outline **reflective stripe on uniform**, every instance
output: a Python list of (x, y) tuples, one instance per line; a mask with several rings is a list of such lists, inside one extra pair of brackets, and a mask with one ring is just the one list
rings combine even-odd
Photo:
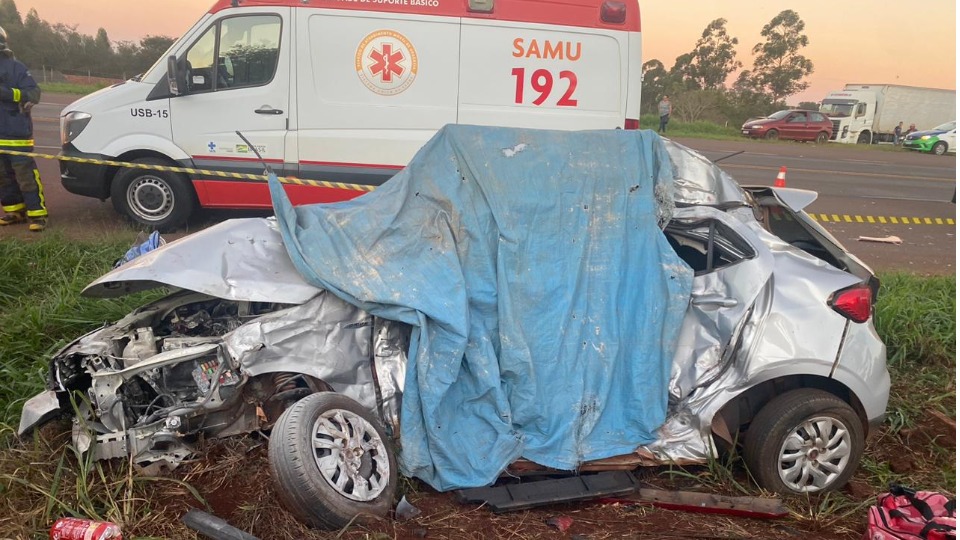
[(24, 203), (19, 203), (14, 205), (4, 206), (2, 208), (4, 212), (10, 213), (23, 211), (26, 207)]
[(30, 147), (34, 146), (34, 139), (28, 140), (0, 140), (0, 146), (13, 147)]
[(40, 207), (39, 209), (29, 210), (27, 212), (28, 217), (44, 217), (48, 215), (48, 212), (45, 205), (45, 199), (43, 187), (38, 168), (34, 167), (33, 170), (34, 179), (37, 186), (37, 193)]
[(18, 104), (21, 100), (22, 95), (21, 94), (21, 90), (17, 88), (13, 88), (12, 90), (13, 96), (13, 101)]

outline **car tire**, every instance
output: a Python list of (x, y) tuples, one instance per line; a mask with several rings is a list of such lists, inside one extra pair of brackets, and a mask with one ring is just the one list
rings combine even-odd
[(765, 139), (770, 140), (778, 140), (779, 138), (779, 134), (778, 130), (774, 129), (769, 129), (764, 136)]
[(944, 141), (939, 141), (932, 147), (931, 152), (934, 154), (939, 156), (947, 153), (948, 148), (948, 144)]
[(752, 421), (744, 439), (743, 456), (745, 463), (760, 487), (772, 491), (787, 494), (815, 493), (837, 489), (846, 484), (857, 468), (864, 449), (865, 440), (863, 426), (855, 411), (846, 403), (834, 395), (821, 390), (805, 388), (790, 391), (776, 397), (766, 404)]
[[(116, 210), (133, 222), (163, 232), (169, 232), (184, 224), (197, 206), (196, 194), (188, 178), (179, 173), (167, 171), (125, 167), (118, 172), (113, 180), (110, 193), (113, 205)], [(153, 166), (170, 166), (170, 163), (158, 158), (139, 158), (131, 163)]]
[(829, 134), (825, 132), (819, 132), (816, 137), (815, 142), (817, 144), (824, 144), (828, 142), (829, 138)]
[(865, 131), (860, 133), (857, 140), (857, 144), (870, 144), (871, 140), (871, 135), (869, 132)]
[(395, 458), (383, 428), (372, 413), (350, 398), (333, 392), (321, 392), (306, 397), (295, 403), (280, 416), (271, 433), (268, 452), (270, 469), (282, 503), (295, 517), (312, 526), (330, 530), (343, 528), (363, 515), (384, 516), (392, 509), (397, 482), (397, 468)]

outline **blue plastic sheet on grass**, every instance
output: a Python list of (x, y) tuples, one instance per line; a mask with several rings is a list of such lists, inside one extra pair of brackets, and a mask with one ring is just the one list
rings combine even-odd
[(512, 462), (521, 457), (549, 467), (572, 471), (585, 461), (626, 454), (656, 439), (655, 431), (665, 419), (671, 362), (691, 286), (692, 271), (674, 254), (657, 224), (672, 201), (673, 171), (662, 140), (652, 131), (563, 132), (449, 125), (437, 133), (399, 174), (371, 193), (347, 202), (292, 207), (275, 176), (269, 183), (284, 242), (298, 270), (311, 282), (378, 316), (415, 325), (401, 411), (401, 471), (441, 490), (489, 485)]

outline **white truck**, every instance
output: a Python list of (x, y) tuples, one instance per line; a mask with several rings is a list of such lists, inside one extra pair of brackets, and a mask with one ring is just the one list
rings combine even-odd
[(884, 84), (846, 84), (843, 90), (830, 92), (822, 102), (820, 110), (832, 120), (834, 129), (831, 140), (844, 143), (867, 144), (885, 142), (894, 142), (894, 128), (903, 121), (903, 132), (912, 123), (919, 129), (928, 129), (956, 118), (956, 91), (952, 90)]

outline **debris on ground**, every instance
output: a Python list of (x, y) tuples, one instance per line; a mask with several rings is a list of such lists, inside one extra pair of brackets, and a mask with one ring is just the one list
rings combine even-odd
[(181, 521), (189, 528), (213, 540), (258, 540), (258, 538), (236, 528), (228, 524), (225, 520), (201, 510), (193, 509), (182, 516)]
[(604, 497), (628, 495), (635, 492), (638, 487), (637, 481), (633, 474), (625, 471), (608, 471), (601, 473), (489, 487), (458, 490), (455, 496), (460, 503), (485, 503), (495, 513), (529, 509), (534, 507), (566, 502), (573, 502), (589, 500)]
[(890, 236), (884, 237), (874, 237), (860, 236), (857, 240), (861, 241), (892, 244), (899, 245), (903, 243), (902, 239), (896, 236)]
[(408, 502), (405, 494), (401, 499), (396, 508), (395, 513), (396, 519), (403, 521), (415, 518), (416, 517), (421, 514), (421, 510)]
[(721, 514), (742, 517), (769, 519), (785, 517), (789, 512), (779, 498), (743, 497), (735, 497), (687, 491), (672, 491), (644, 488), (640, 488), (635, 495), (624, 498), (628, 501), (637, 501), (649, 503), (661, 508), (684, 511)]
[(547, 519), (545, 523), (561, 532), (565, 532), (574, 523), (574, 519), (568, 516), (562, 515), (560, 516), (555, 516)]

